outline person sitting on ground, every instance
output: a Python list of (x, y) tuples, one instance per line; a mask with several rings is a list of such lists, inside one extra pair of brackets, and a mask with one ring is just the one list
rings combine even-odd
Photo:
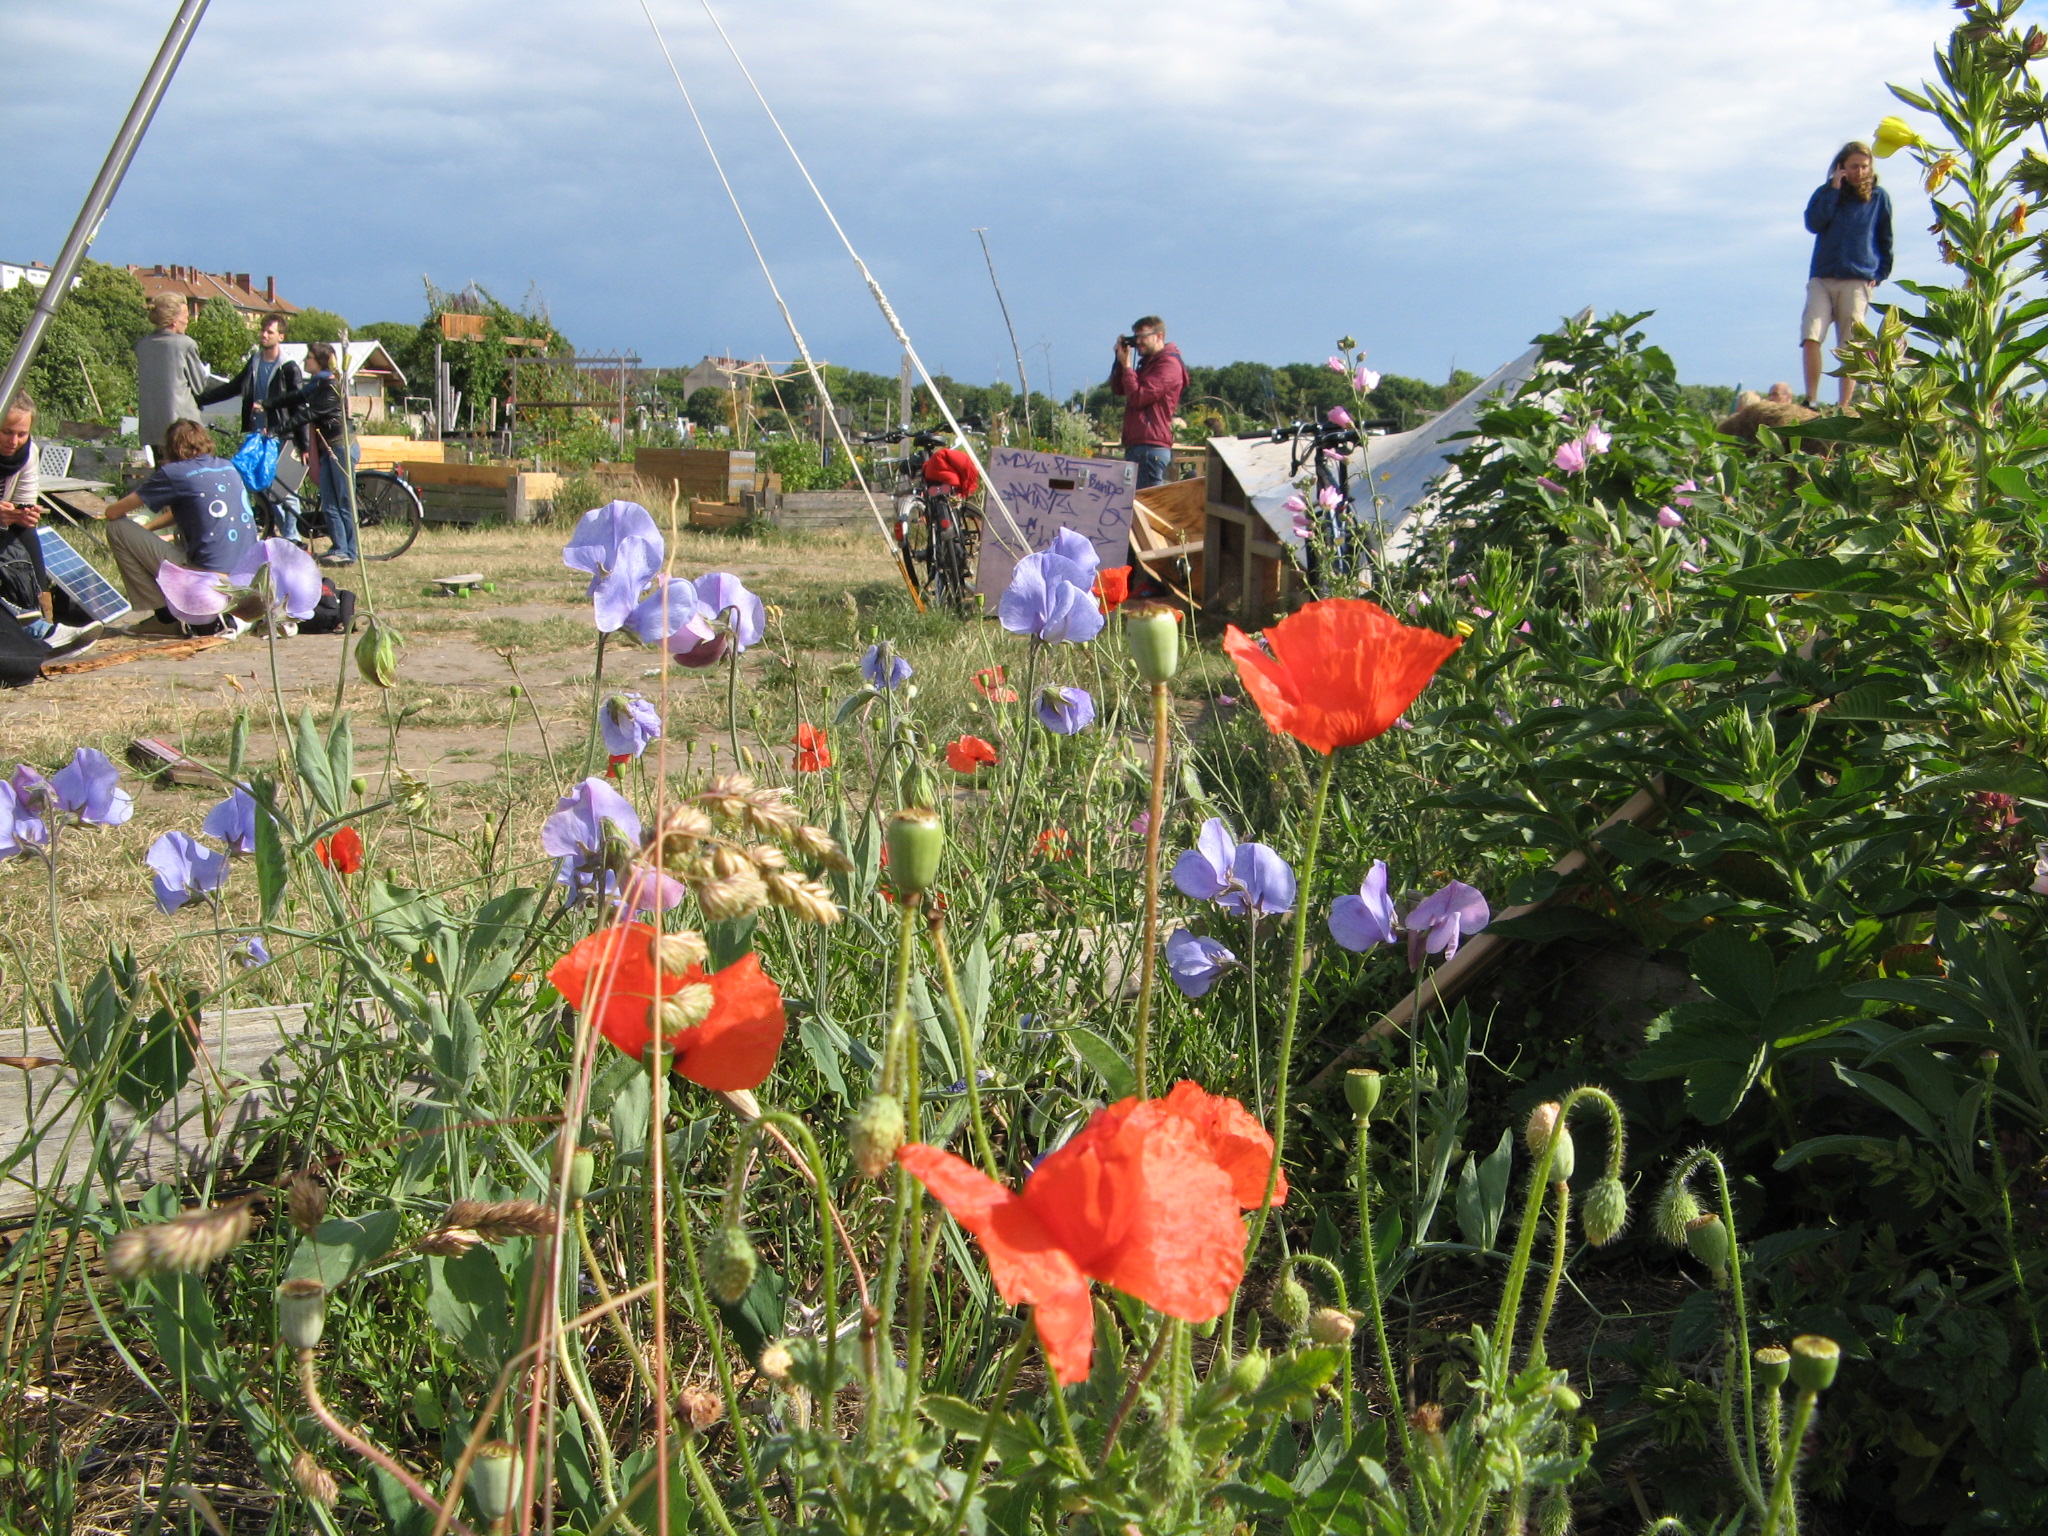
[(186, 334), (190, 311), (183, 295), (159, 294), (148, 302), (147, 313), (155, 329), (137, 340), (133, 349), (137, 364), (138, 432), (142, 442), (155, 449), (172, 422), (179, 420), (200, 421), (198, 396), (227, 381), (207, 367), (194, 341)]
[[(129, 630), (130, 635), (161, 637), (220, 632), (222, 621), (186, 627), (170, 610), (157, 579), (160, 568), (167, 561), (189, 569), (226, 573), (235, 568), (259, 539), (242, 479), (232, 464), (218, 454), (210, 429), (196, 422), (178, 420), (167, 430), (162, 447), (163, 463), (141, 486), (105, 509), (107, 543), (131, 606), (154, 614)], [(157, 516), (138, 524), (128, 514), (146, 506)], [(174, 530), (168, 537), (156, 532), (168, 526)]]
[(1764, 398), (1776, 404), (1791, 404), (1796, 402), (1792, 387), (1787, 381), (1777, 381), (1771, 386)]
[[(1737, 411), (1718, 422), (1718, 432), (1754, 444), (1760, 427), (1782, 430), (1816, 418), (1819, 413), (1790, 398), (1789, 387), (1779, 385), (1768, 395), (1759, 395), (1753, 391), (1745, 391), (1737, 398)], [(1781, 397), (1776, 391), (1785, 388), (1787, 393)]]
[(309, 441), (309, 464), (317, 473), (321, 504), (332, 546), (320, 559), (322, 566), (354, 565), (358, 557), (352, 474), (342, 458), (346, 438), (341, 382), (335, 370), (335, 350), (329, 343), (315, 342), (307, 350), (305, 383), (268, 401), (266, 416), (271, 432), (300, 431)]
[(32, 437), (36, 405), (24, 392), (0, 416), (0, 608), (18, 621), (27, 636), (67, 655), (88, 647), (100, 631), (98, 623), (76, 628), (55, 622), (54, 599), (38, 532), (42, 512), (39, 506), (38, 446)]

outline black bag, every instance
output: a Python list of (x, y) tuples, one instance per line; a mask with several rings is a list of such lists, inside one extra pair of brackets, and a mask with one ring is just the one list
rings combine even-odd
[(43, 661), (48, 656), (48, 647), (42, 642), (31, 637), (5, 608), (0, 608), (0, 687), (12, 688), (34, 681), (40, 674)]
[(332, 581), (322, 577), (321, 595), (313, 615), (299, 624), (299, 634), (322, 634), (351, 631), (356, 603), (356, 594), (349, 590), (336, 588)]
[(24, 611), (38, 610), (42, 582), (38, 562), (28, 543), (36, 537), (34, 530), (21, 530), (24, 536), (0, 537), (0, 604)]

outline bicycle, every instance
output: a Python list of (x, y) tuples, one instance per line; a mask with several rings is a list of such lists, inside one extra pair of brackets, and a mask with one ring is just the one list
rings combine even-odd
[[(423, 525), (423, 507), (419, 495), (400, 470), (358, 469), (352, 478), (360, 559), (382, 561), (394, 559), (406, 552), (416, 540)], [(294, 493), (274, 479), (269, 487), (251, 494), (252, 506), (266, 537), (277, 535), (279, 505), (286, 494), (296, 494), (300, 504), (298, 523), (301, 542), (331, 537), (326, 511), (321, 503), (317, 476), (307, 472)]]
[[(1339, 578), (1356, 577), (1359, 567), (1359, 525), (1353, 513), (1349, 458), (1366, 436), (1382, 433), (1395, 423), (1375, 421), (1342, 426), (1326, 421), (1292, 421), (1265, 431), (1237, 434), (1240, 440), (1291, 443), (1289, 481), (1297, 480), (1305, 465), (1313, 465), (1314, 486), (1307, 499), (1308, 536), (1304, 539), (1303, 572), (1310, 590), (1320, 595), (1325, 555)], [(1328, 488), (1337, 492), (1334, 504), (1325, 506), (1322, 494)]]
[[(973, 503), (955, 495), (947, 486), (926, 483), (922, 474), (932, 452), (947, 445), (945, 434), (901, 427), (860, 437), (862, 444), (910, 445), (904, 453), (892, 461), (897, 472), (892, 533), (912, 589), (924, 591), (935, 602), (957, 612), (965, 612), (973, 602), (973, 577), (980, 537), (980, 511)], [(978, 425), (973, 418), (962, 418), (964, 426)]]

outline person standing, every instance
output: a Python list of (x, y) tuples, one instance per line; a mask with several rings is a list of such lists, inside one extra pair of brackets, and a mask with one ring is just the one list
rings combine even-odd
[(308, 443), (307, 460), (317, 474), (322, 508), (333, 547), (319, 559), (322, 565), (337, 566), (355, 564), (358, 557), (351, 467), (341, 458), (346, 440), (343, 397), (332, 344), (316, 341), (307, 348), (305, 382), (268, 400), (266, 414), (274, 432), (288, 428), (302, 432)]
[[(157, 578), (166, 561), (194, 571), (233, 572), (259, 538), (240, 473), (217, 453), (211, 430), (196, 421), (179, 420), (169, 426), (162, 447), (163, 463), (135, 490), (105, 509), (107, 543), (130, 605), (155, 615), (130, 629), (132, 635), (181, 635), (196, 632), (181, 623), (170, 610)], [(144, 507), (158, 515), (141, 524), (128, 515)], [(217, 632), (219, 621), (199, 632)], [(158, 534), (164, 528), (172, 529), (169, 538)]]
[[(1813, 403), (1821, 385), (1823, 344), (1831, 324), (1835, 328), (1837, 349), (1849, 345), (1856, 331), (1864, 325), (1868, 304), (1876, 286), (1889, 278), (1893, 263), (1892, 208), (1888, 193), (1878, 184), (1871, 152), (1862, 142), (1851, 141), (1840, 148), (1831, 165), (1828, 180), (1813, 193), (1804, 212), (1805, 227), (1815, 236), (1802, 324), (1802, 345), (1807, 405)], [(1846, 407), (1854, 397), (1854, 380), (1842, 378), (1839, 402)]]
[(226, 381), (206, 366), (195, 342), (186, 334), (190, 315), (186, 300), (178, 294), (159, 294), (147, 304), (149, 319), (156, 328), (135, 343), (138, 398), (138, 432), (142, 442), (154, 450), (162, 443), (167, 429), (176, 420), (200, 421), (199, 396)]
[[(257, 347), (250, 352), (237, 375), (196, 396), (201, 407), (240, 396), (242, 431), (246, 434), (269, 430), (271, 435), (290, 441), (303, 459), (308, 451), (304, 426), (291, 430), (284, 415), (271, 422), (276, 399), (299, 389), (305, 378), (298, 364), (281, 353), (287, 325), (283, 316), (271, 315), (262, 320)], [(280, 536), (299, 543), (299, 499), (280, 484), (272, 492)]]
[(1142, 490), (1165, 483), (1172, 469), (1173, 418), (1187, 383), (1187, 371), (1178, 348), (1167, 341), (1165, 322), (1155, 315), (1136, 320), (1130, 336), (1117, 338), (1114, 365), (1109, 382), (1113, 393), (1126, 401), (1121, 440), (1124, 458), (1137, 465), (1136, 489)]

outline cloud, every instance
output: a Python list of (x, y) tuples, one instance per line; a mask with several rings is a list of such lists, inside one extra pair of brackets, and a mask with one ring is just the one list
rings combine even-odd
[[(1893, 108), (1883, 83), (1919, 79), (1950, 18), (1936, 0), (1872, 0), (1850, 12), (1821, 0), (1464, 1), (1425, 7), (1393, 0), (1048, 0), (1028, 6), (909, 0), (787, 0), (720, 14), (791, 135), (932, 361), (979, 379), (1012, 365), (971, 227), (986, 224), (1025, 345), (1046, 347), (1063, 393), (1107, 365), (1106, 341), (1137, 312), (1161, 311), (1195, 360), (1314, 358), (1343, 330), (1367, 339), (1381, 367), (1441, 376), (1452, 360), (1482, 370), (1580, 304), (1661, 311), (1651, 328), (1692, 378), (1753, 381), (1790, 368), (1807, 243), (1798, 212), (1836, 146)], [(421, 273), (448, 287), (476, 278), (514, 299), (534, 284), (578, 343), (680, 362), (717, 348), (786, 357), (790, 346), (635, 2), (545, 6), (529, 0), (357, 0), (349, 6), (212, 10), (100, 240), (101, 257), (276, 272), (287, 295), (365, 320), (417, 314)], [(161, 0), (73, 0), (0, 19), (9, 56), (39, 61), (0, 106), (9, 142), (30, 146), (4, 256), (52, 256), (166, 20)], [(699, 6), (656, 0), (655, 11), (813, 348), (838, 360), (893, 371), (894, 349), (856, 277)], [(1897, 186), (1902, 272), (1931, 272), (1913, 188)]]

